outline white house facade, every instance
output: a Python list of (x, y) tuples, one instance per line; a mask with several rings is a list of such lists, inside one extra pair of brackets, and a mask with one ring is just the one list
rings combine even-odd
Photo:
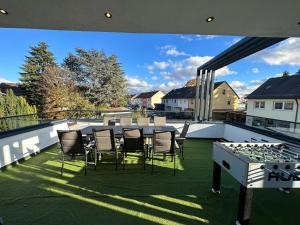
[(300, 98), (300, 75), (294, 75), (294, 76), (271, 78), (249, 95), (248, 94), (246, 124), (250, 126), (261, 126), (269, 128), (276, 127), (288, 128), (293, 129), (300, 127), (300, 114), (299, 110)]

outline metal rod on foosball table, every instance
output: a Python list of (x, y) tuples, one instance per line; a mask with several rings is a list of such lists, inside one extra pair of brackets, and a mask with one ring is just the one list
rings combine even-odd
[(248, 225), (250, 224), (250, 220), (252, 203), (253, 193), (253, 189), (245, 187), (242, 185), (240, 185), (239, 204), (238, 208), (238, 212), (236, 224), (239, 225)]
[(220, 192), (221, 176), (221, 166), (215, 162), (214, 161), (213, 168), (213, 178), (212, 191), (213, 193), (217, 193), (220, 194), (221, 190)]

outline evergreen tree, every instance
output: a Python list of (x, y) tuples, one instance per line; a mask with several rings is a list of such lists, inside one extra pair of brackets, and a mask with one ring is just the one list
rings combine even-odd
[(76, 51), (76, 55), (70, 54), (64, 61), (64, 66), (68, 67), (72, 74), (72, 78), (78, 87), (91, 102), (97, 105), (102, 105), (119, 106), (125, 103), (125, 99), (127, 94), (126, 84), (123, 71), (119, 62), (116, 55), (114, 55), (107, 57), (104, 52), (100, 51), (92, 50), (88, 50), (77, 48)]
[(41, 41), (38, 45), (30, 48), (29, 56), (27, 56), (24, 65), (20, 68), (22, 69), (20, 81), (22, 82), (22, 88), (26, 96), (27, 101), (32, 105), (36, 105), (40, 109), (43, 104), (42, 99), (42, 92), (40, 88), (42, 75), (46, 67), (56, 65), (54, 56), (48, 49), (48, 45)]

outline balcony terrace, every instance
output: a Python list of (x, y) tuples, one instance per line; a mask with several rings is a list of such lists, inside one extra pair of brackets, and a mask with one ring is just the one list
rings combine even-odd
[[(215, 195), (211, 193), (212, 165), (211, 156), (212, 144), (211, 140), (188, 140), (185, 145), (186, 152), (185, 161), (179, 159), (177, 165), (178, 171), (176, 176), (172, 176), (172, 163), (167, 163), (160, 161), (156, 161), (154, 175), (151, 175), (149, 169), (145, 171), (136, 162), (138, 158), (132, 154), (128, 159), (128, 164), (125, 170), (114, 171), (114, 166), (110, 164), (107, 158), (107, 164), (101, 164), (97, 170), (93, 171), (93, 166), (89, 165), (87, 177), (83, 174), (83, 162), (81, 161), (66, 165), (64, 176), (60, 177), (60, 157), (56, 146), (52, 146), (37, 156), (10, 168), (0, 174), (0, 192), (3, 193), (0, 198), (0, 210), (6, 224), (130, 224), (206, 224), (217, 225), (234, 224), (238, 199), (238, 182), (226, 174), (223, 175), (222, 195)], [(276, 225), (285, 224), (288, 219), (289, 225), (298, 224), (298, 222), (289, 218), (294, 218), (300, 205), (300, 191), (295, 188), (289, 196), (275, 190), (259, 189), (256, 193), (253, 208), (252, 224), (259, 225), (272, 224)]]
[[(211, 192), (212, 176), (212, 144), (213, 140), (225, 139), (229, 141), (245, 141), (254, 138), (271, 142), (283, 142), (274, 134), (264, 133), (231, 124), (219, 122), (192, 123), (187, 136), (188, 140), (184, 143), (185, 153), (185, 161), (177, 154), (177, 174), (173, 176), (172, 163), (168, 157), (165, 162), (162, 157), (155, 161), (154, 175), (151, 175), (151, 161), (147, 160), (146, 170), (142, 169), (138, 155), (133, 154), (126, 158), (126, 168), (115, 171), (112, 158), (104, 158), (104, 163), (99, 164), (95, 172), (92, 161), (88, 166), (88, 175), (84, 175), (84, 162), (78, 158), (72, 162), (68, 160), (65, 165), (64, 175), (60, 176), (61, 158), (57, 145), (56, 129), (67, 129), (67, 119), (54, 122), (45, 121), (37, 125), (7, 132), (1, 134), (0, 155), (2, 171), (0, 175), (0, 207), (1, 216), (5, 224), (132, 224), (208, 224), (215, 225), (234, 224), (236, 219), (239, 188), (239, 183), (232, 177), (226, 173), (222, 173), (222, 195), (216, 195)], [(290, 225), (298, 224), (297, 220), (289, 220), (296, 217), (297, 210), (300, 206), (300, 193), (299, 189), (293, 189), (289, 196), (275, 189), (256, 189), (251, 222), (256, 225), (275, 224), (286, 224), (287, 219)], [(100, 119), (78, 120), (78, 124), (83, 128), (89, 125), (101, 124)], [(172, 125), (180, 131), (183, 125), (181, 120), (168, 120), (168, 125)]]

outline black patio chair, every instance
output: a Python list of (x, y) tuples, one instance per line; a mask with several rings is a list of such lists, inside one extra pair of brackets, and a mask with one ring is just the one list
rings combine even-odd
[(95, 142), (94, 151), (94, 155), (95, 171), (98, 159), (98, 155), (102, 156), (101, 157), (106, 154), (115, 156), (115, 165), (116, 171), (118, 168), (118, 152), (116, 147), (114, 131), (113, 129), (100, 129), (102, 130), (93, 129), (93, 135)]
[(91, 149), (92, 148), (90, 144), (86, 145), (84, 145), (82, 134), (80, 130), (73, 130), (65, 131), (59, 130), (57, 131), (59, 140), (62, 157), (62, 160), (61, 175), (63, 175), (64, 163), (65, 159), (64, 158), (65, 155), (71, 156), (71, 159), (75, 159), (76, 156), (84, 156), (85, 158), (85, 176), (87, 173), (87, 158), (89, 153)]
[(179, 136), (175, 138), (176, 140), (176, 148), (179, 149), (181, 155), (183, 160), (184, 160), (184, 142), (186, 138), (186, 137), (190, 124), (189, 122), (185, 121), (184, 127), (183, 127), (182, 131)]
[(125, 167), (125, 158), (127, 155), (127, 153), (136, 153), (141, 152), (143, 155), (143, 161), (144, 169), (146, 169), (146, 155), (145, 150), (143, 133), (143, 129), (133, 128), (123, 128), (123, 142), (124, 140), (123, 147), (123, 170)]
[(167, 156), (171, 156), (171, 159), (174, 163), (174, 175), (175, 177), (176, 167), (175, 140), (175, 131), (156, 131), (158, 130), (154, 131), (153, 140), (153, 144), (151, 147), (151, 151), (152, 167), (151, 174), (153, 174), (154, 165), (154, 155), (160, 155), (165, 157)]

